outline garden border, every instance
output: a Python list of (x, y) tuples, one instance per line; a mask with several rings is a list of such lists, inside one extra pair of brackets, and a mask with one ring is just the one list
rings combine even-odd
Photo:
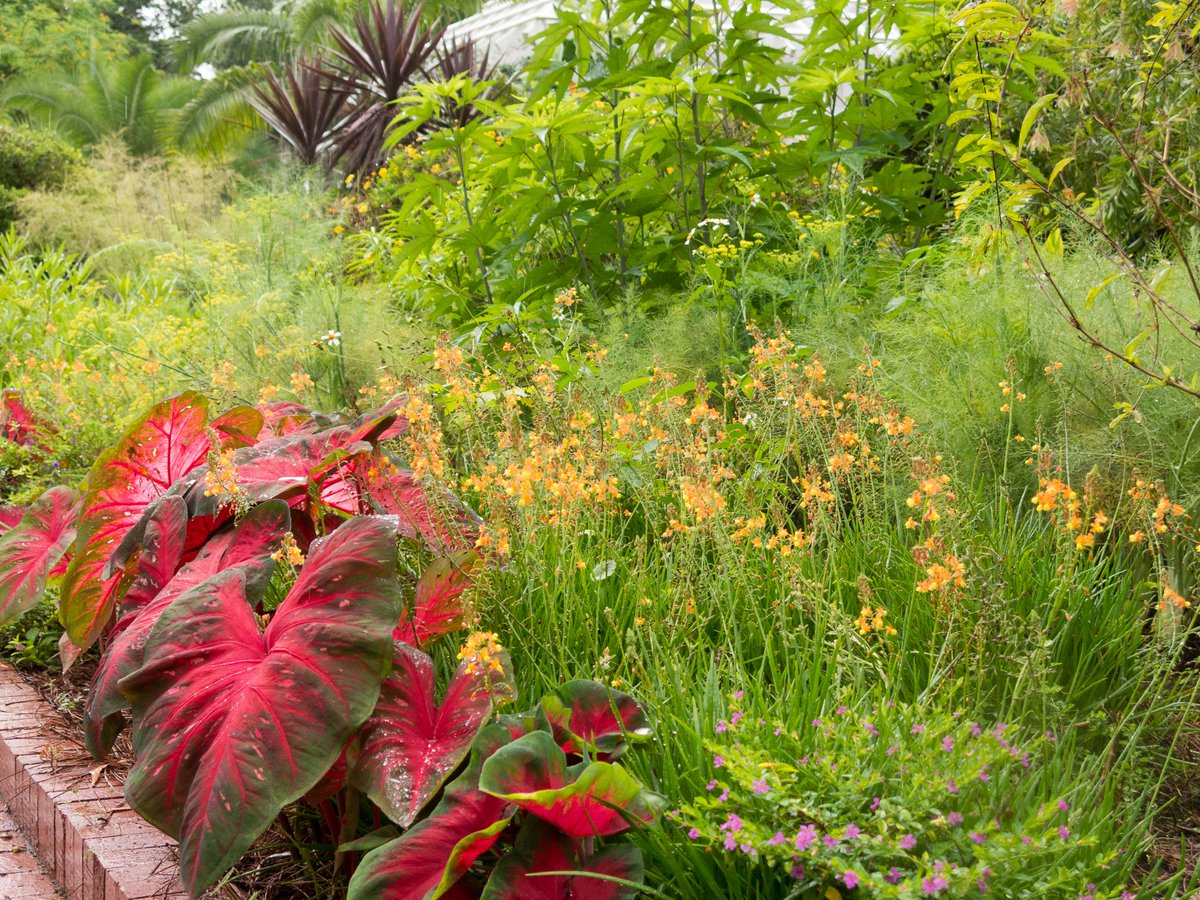
[(69, 900), (184, 900), (187, 896), (179, 880), (176, 842), (141, 819), (125, 802), (121, 785), (106, 780), (80, 742), (67, 737), (67, 724), (60, 714), (8, 664), (0, 664), (0, 796), (41, 862)]

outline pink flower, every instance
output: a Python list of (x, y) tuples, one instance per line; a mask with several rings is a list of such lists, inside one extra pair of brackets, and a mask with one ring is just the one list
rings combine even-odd
[(728, 833), (725, 838), (723, 846), (726, 851), (731, 851), (736, 849), (737, 843), (736, 839), (732, 833)]
[(952, 794), (959, 794), (959, 788), (953, 779), (948, 781), (947, 790)]
[(718, 802), (724, 802), (728, 800), (729, 794), (728, 789), (724, 789), (717, 799)]
[(860, 829), (856, 825), (855, 823), (850, 823), (847, 827), (845, 833), (845, 838), (848, 840), (853, 840), (858, 837), (861, 833)]
[(899, 847), (904, 850), (911, 850), (916, 846), (917, 840), (914, 835), (910, 834), (906, 834), (899, 840)]
[(957, 811), (952, 811), (946, 816), (948, 824), (955, 826), (961, 824), (963, 820), (963, 817), (961, 813)]
[(903, 878), (901, 871), (897, 867), (892, 866), (884, 877), (885, 881), (893, 885), (898, 884)]
[(1058, 808), (1064, 812), (1069, 811), (1070, 807), (1066, 800), (1060, 799), (1058, 802)]
[(769, 792), (769, 787), (764, 778), (752, 782), (751, 787), (754, 794), (761, 795)]
[(1065, 826), (1060, 826), (1058, 830), (1059, 835), (1060, 839), (1065, 840), (1069, 839), (1070, 835), (1069, 829)]
[(877, 810), (882, 799), (878, 797), (874, 797), (870, 805), (869, 809), (873, 812)]
[(923, 894), (931, 896), (936, 894), (948, 887), (948, 882), (941, 874), (923, 879), (921, 890)]
[(688, 832), (687, 836), (691, 840), (695, 840), (699, 838), (700, 832), (695, 828), (691, 828)]
[(948, 752), (952, 751), (955, 745), (954, 739), (949, 737), (944, 737), (941, 743), (942, 751)]
[(848, 707), (842, 705), (837, 708), (836, 714), (841, 715), (845, 715), (848, 711)]
[(977, 845), (981, 845), (986, 841), (986, 837), (983, 833), (973, 832), (969, 836), (971, 841)]
[(731, 813), (728, 817), (725, 823), (720, 826), (722, 831), (736, 832), (741, 830), (743, 826), (743, 822), (738, 815)]
[(715, 790), (717, 786), (718, 782), (714, 779), (709, 782), (706, 786), (706, 790), (709, 791)]
[(783, 844), (786, 842), (786, 838), (782, 832), (778, 832), (767, 841), (767, 846), (778, 846)]
[(924, 732), (926, 727), (924, 724), (914, 724), (911, 729), (909, 733), (915, 734), (919, 734)]
[(715, 733), (720, 734), (726, 732), (728, 729), (728, 723), (724, 720), (720, 720), (717, 724), (714, 729)]
[(853, 889), (859, 884), (859, 875), (852, 870), (848, 870), (843, 873), (842, 878), (847, 888)]
[(718, 769), (725, 765), (725, 758), (719, 753), (713, 753), (713, 768)]
[(795, 849), (802, 851), (806, 850), (813, 844), (817, 837), (817, 830), (815, 825), (808, 824), (801, 827), (794, 842)]

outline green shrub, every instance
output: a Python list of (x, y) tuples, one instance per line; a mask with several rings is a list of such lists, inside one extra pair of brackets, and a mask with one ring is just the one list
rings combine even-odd
[(19, 124), (0, 123), (0, 230), (6, 229), (16, 220), (18, 213), (17, 201), (27, 190), (57, 188), (63, 185), (75, 167), (83, 161), (77, 150), (51, 133)]

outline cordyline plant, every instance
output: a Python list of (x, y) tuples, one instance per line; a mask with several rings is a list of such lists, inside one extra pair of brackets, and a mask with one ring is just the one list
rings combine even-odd
[[(655, 823), (660, 802), (613, 760), (650, 730), (635, 700), (593, 681), (568, 681), (526, 713), (501, 715), (497, 708), (515, 697), (510, 661), (492, 634), (469, 637), (440, 699), (429, 645), (467, 624), (464, 594), (482, 561), (472, 549), (479, 520), (452, 496), (434, 496), (380, 446), (408, 428), (399, 399), (352, 421), (333, 420), (289, 404), (238, 408), (210, 420), (205, 398), (183, 393), (151, 408), (95, 463), (81, 494), (62, 486), (46, 491), (0, 539), (0, 623), (14, 619), (37, 602), (51, 579), (59, 578), (65, 664), (98, 640), (103, 648), (85, 708), (85, 741), (93, 754), (103, 759), (124, 728), (131, 727), (135, 761), (124, 790), (130, 807), (179, 842), (182, 879), (196, 898), (233, 867), (289, 806), (302, 802), (319, 810), (336, 868), (348, 872), (351, 898), (491, 897), (602, 898), (634, 896), (643, 878), (638, 848), (607, 840), (634, 825)], [(408, 601), (398, 570), (400, 550), (434, 553)]]

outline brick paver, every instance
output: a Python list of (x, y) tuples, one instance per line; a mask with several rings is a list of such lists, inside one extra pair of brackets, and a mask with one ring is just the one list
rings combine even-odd
[(49, 876), (43, 871), (23, 834), (19, 830), (8, 809), (0, 805), (0, 900), (52, 900), (63, 896)]

